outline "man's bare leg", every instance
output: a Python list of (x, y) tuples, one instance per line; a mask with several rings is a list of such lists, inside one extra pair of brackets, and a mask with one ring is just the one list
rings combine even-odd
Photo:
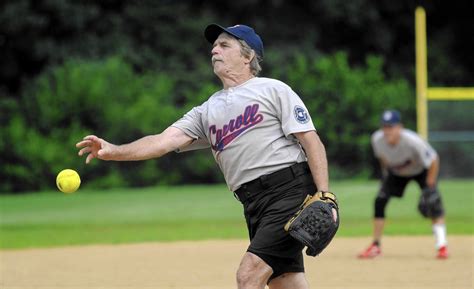
[(261, 258), (254, 254), (249, 252), (246, 252), (240, 264), (239, 268), (237, 272), (237, 281), (238, 289), (264, 289), (269, 279), (273, 272), (272, 268), (261, 259)]

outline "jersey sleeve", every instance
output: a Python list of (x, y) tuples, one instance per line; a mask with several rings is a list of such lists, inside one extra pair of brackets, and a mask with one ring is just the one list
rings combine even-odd
[(422, 165), (423, 163), (424, 168), (428, 169), (431, 165), (433, 161), (437, 158), (437, 154), (435, 150), (431, 147), (432, 146), (418, 136), (413, 138), (413, 147), (415, 152), (418, 156), (421, 161)]
[(316, 131), (310, 115), (305, 105), (299, 96), (289, 87), (285, 85), (285, 86), (278, 87), (275, 104), (276, 106), (277, 116), (280, 120), (282, 129), (286, 137), (294, 133), (310, 131)]
[(190, 151), (191, 150), (204, 149), (210, 147), (207, 137), (205, 133), (204, 124), (203, 113), (206, 108), (207, 102), (199, 106), (195, 107), (188, 112), (180, 119), (175, 122), (171, 126), (179, 129), (189, 136), (195, 140), (192, 143), (185, 147), (179, 149), (178, 152)]
[(371, 139), (371, 143), (373, 151), (375, 157), (380, 159), (382, 157), (381, 154), (380, 146), (381, 140), (383, 137), (383, 132), (380, 130), (378, 130), (372, 134)]

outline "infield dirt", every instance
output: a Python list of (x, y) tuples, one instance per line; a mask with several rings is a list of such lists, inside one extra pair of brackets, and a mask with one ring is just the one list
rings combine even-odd
[[(56, 289), (60, 288), (127, 289), (146, 289), (150, 288), (167, 289), (175, 288), (184, 289), (226, 289), (235, 288), (235, 273), (241, 257), (247, 246), (247, 240), (228, 240), (224, 241), (205, 241), (116, 245), (101, 245), (40, 249), (10, 250), (0, 251), (0, 289)], [(473, 236), (449, 236), (451, 256), (448, 260), (435, 260), (434, 241), (431, 236), (422, 237), (386, 237), (383, 241), (383, 256), (373, 260), (359, 260), (355, 256), (370, 243), (370, 238), (336, 238), (327, 250), (315, 258), (306, 257), (307, 276), (312, 288), (330, 289), (343, 288), (361, 289), (366, 288), (408, 289), (447, 288), (465, 289), (473, 288)]]

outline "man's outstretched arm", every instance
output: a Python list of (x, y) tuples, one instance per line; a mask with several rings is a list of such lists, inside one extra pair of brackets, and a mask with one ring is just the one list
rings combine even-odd
[(173, 127), (169, 127), (160, 134), (146, 136), (128, 144), (120, 145), (115, 145), (104, 140), (94, 135), (87, 136), (81, 141), (76, 144), (76, 147), (80, 149), (78, 153), (81, 156), (87, 153), (86, 163), (89, 163), (92, 159), (97, 158), (102, 160), (125, 161), (132, 161), (143, 160), (161, 157), (167, 153), (189, 145), (194, 140), (180, 129)]

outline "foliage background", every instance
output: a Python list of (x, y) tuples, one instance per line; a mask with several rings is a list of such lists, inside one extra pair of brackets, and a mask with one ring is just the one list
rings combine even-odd
[[(369, 144), (370, 133), (378, 127), (379, 113), (386, 108), (398, 108), (402, 113), (407, 127), (414, 128), (414, 8), (421, 4), (427, 9), (429, 81), (430, 85), (472, 86), (474, 72), (473, 41), (472, 1), (370, 1), (366, 0), (270, 1), (243, 0), (239, 1), (138, 1), (10, 0), (0, 2), (0, 180), (0, 192), (34, 191), (54, 187), (54, 178), (59, 170), (67, 167), (76, 168), (91, 187), (144, 186), (162, 184), (222, 182), (222, 178), (209, 153), (205, 151), (183, 155), (171, 154), (159, 160), (125, 163), (96, 162), (86, 169), (81, 158), (77, 158), (74, 144), (86, 134), (94, 133), (115, 143), (129, 142), (145, 134), (159, 133), (193, 106), (199, 104), (220, 87), (220, 83), (212, 73), (209, 58), (210, 45), (203, 39), (203, 30), (207, 24), (215, 22), (227, 26), (242, 22), (253, 26), (265, 41), (265, 55), (263, 76), (277, 78), (286, 82), (300, 95), (307, 105), (328, 151), (332, 178), (376, 176), (376, 166)], [(464, 151), (472, 152), (471, 146), (465, 146)], [(467, 153), (456, 156), (462, 160)]]

